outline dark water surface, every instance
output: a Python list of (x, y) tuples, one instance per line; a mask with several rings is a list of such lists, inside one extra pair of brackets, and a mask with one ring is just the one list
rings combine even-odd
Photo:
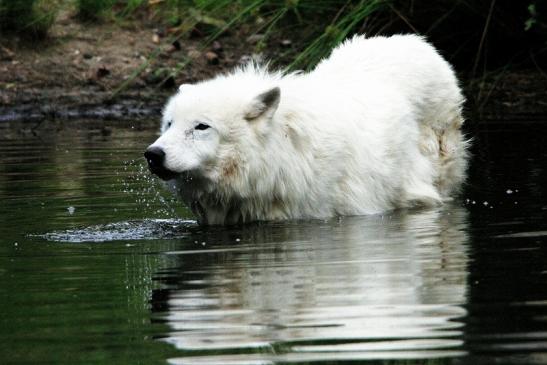
[(90, 122), (23, 124), (0, 123), (0, 364), (316, 364), (360, 363), (373, 364), (547, 364), (547, 122), (547, 118), (514, 117), (512, 122), (488, 121), (475, 128), (474, 157), (469, 184), (461, 200), (437, 210), (392, 213), (380, 216), (250, 225), (241, 228), (198, 228), (189, 213), (161, 190), (157, 182), (148, 176), (141, 156), (143, 148), (155, 138), (155, 123), (101, 126)]

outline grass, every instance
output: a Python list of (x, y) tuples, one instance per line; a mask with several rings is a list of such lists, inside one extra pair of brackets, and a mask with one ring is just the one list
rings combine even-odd
[(46, 37), (48, 31), (55, 19), (58, 4), (54, 1), (41, 0), (0, 0), (0, 30), (7, 32), (16, 33), (30, 39), (42, 39)]
[[(255, 52), (275, 50), (268, 55), (276, 66), (282, 66), (289, 70), (301, 69), (308, 70), (329, 53), (331, 49), (353, 33), (364, 33), (371, 35), (415, 32), (426, 35), (458, 69), (470, 70), (472, 79), (482, 77), (476, 72), (481, 69), (500, 69), (513, 60), (517, 53), (534, 46), (547, 47), (541, 40), (533, 40), (547, 35), (540, 30), (547, 29), (545, 18), (533, 1), (505, 3), (494, 0), (479, 2), (468, 0), (441, 0), (434, 2), (423, 0), (237, 0), (129, 0), (126, 5), (124, 15), (128, 16), (140, 11), (152, 12), (155, 17), (173, 30), (176, 38), (196, 31), (203, 37), (202, 49), (206, 49), (214, 40), (229, 32), (247, 35), (261, 34), (260, 40), (255, 46)], [(283, 36), (292, 39), (292, 48), (283, 50), (277, 44)], [(183, 61), (175, 73), (189, 63)], [(150, 61), (157, 55), (152, 54)]]
[(294, 61), (289, 64), (288, 69), (309, 69), (325, 56), (333, 48), (357, 30), (359, 26), (365, 22), (370, 16), (386, 7), (386, 1), (378, 0), (363, 0), (356, 3), (348, 0), (338, 11), (329, 23), (319, 34), (313, 36), (314, 40), (305, 48), (299, 54)]
[[(148, 2), (133, 0), (130, 6), (133, 14), (147, 5), (155, 15), (167, 20), (172, 32), (175, 34), (169, 42), (196, 31), (204, 37), (200, 49), (205, 50), (211, 43), (228, 32), (235, 32), (243, 28), (246, 35), (260, 34), (261, 38), (255, 47), (256, 52), (266, 48), (269, 41), (279, 41), (280, 35), (290, 35), (295, 29), (299, 29), (297, 44), (288, 55), (294, 60), (285, 66), (287, 70), (311, 68), (335, 46), (352, 33), (358, 31), (367, 20), (372, 27), (371, 15), (385, 8), (391, 2), (387, 0), (284, 0), (240, 0), (236, 1), (218, 0), (199, 0), (193, 1), (177, 0)], [(158, 56), (159, 52), (153, 52), (143, 64), (114, 92), (114, 96), (123, 90)], [(174, 71), (175, 75), (191, 61), (184, 59)], [(131, 12), (125, 11), (126, 16)], [(280, 60), (274, 59), (274, 63)]]
[(116, 0), (77, 0), (76, 3), (79, 18), (85, 21), (96, 21), (101, 19), (106, 13), (110, 12), (113, 6), (116, 2)]
[[(477, 70), (500, 69), (513, 60), (516, 53), (536, 47), (547, 48), (544, 40), (547, 35), (547, 10), (539, 0), (516, 2), (457, 0), (441, 0), (433, 2), (426, 0), (139, 0), (0, 0), (0, 28), (35, 38), (43, 38), (54, 21), (56, 12), (61, 7), (72, 7), (80, 20), (87, 21), (99, 21), (104, 18), (127, 21), (140, 17), (158, 24), (158, 28), (168, 29), (168, 36), (164, 41), (169, 42), (192, 35), (202, 37), (201, 50), (206, 50), (213, 41), (227, 34), (244, 38), (255, 34), (261, 36), (254, 47), (255, 52), (270, 51), (268, 55), (277, 67), (281, 66), (289, 70), (310, 69), (336, 45), (352, 34), (363, 33), (370, 35), (414, 32), (426, 35), (458, 69), (471, 70), (471, 78), (481, 78)], [(160, 55), (159, 47), (114, 93), (122, 91)], [(191, 62), (185, 58), (174, 71), (175, 75)], [(290, 39), (292, 45), (284, 49), (278, 45), (282, 39)]]

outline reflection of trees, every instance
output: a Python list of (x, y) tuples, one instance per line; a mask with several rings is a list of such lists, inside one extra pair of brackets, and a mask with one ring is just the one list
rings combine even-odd
[[(139, 363), (150, 364), (163, 363), (164, 352), (170, 348), (146, 339), (160, 331), (166, 331), (161, 325), (151, 325), (149, 317), (149, 297), (152, 290), (152, 275), (165, 263), (165, 259), (157, 255), (142, 254), (145, 249), (127, 249), (123, 243), (117, 243), (96, 245), (93, 249), (87, 244), (60, 244), (46, 245), (42, 243), (33, 247), (33, 252), (20, 252), (17, 260), (0, 260), (2, 273), (7, 280), (3, 281), (0, 292), (3, 298), (0, 304), (2, 315), (0, 336), (3, 340), (0, 349), (5, 358), (14, 363), (50, 363), (54, 364), (69, 363), (74, 364), (87, 363), (92, 359), (104, 359), (98, 363), (135, 364)], [(154, 252), (161, 244), (163, 249), (172, 249), (172, 243), (153, 242), (149, 249)]]
[(234, 242), (215, 251), (180, 252), (178, 267), (159, 279), (166, 284), (166, 289), (154, 292), (153, 307), (162, 312), (173, 331), (167, 339), (181, 349), (218, 350), (236, 347), (275, 346), (297, 342), (337, 344), (341, 341), (366, 341), (384, 339), (435, 339), (431, 345), (451, 348), (462, 344), (460, 340), (441, 340), (441, 338), (460, 338), (462, 324), (458, 320), (466, 314), (462, 306), (467, 301), (467, 255), (466, 212), (457, 206), (440, 211), (400, 213), (382, 217), (348, 217), (338, 221), (260, 225), (246, 228), (242, 231), (211, 231), (198, 238), (209, 244), (217, 242)]
[[(0, 133), (0, 257), (0, 272), (2, 279), (0, 308), (2, 316), (0, 353), (9, 361), (19, 363), (88, 363), (98, 359), (115, 364), (158, 363), (165, 357), (161, 351), (169, 347), (145, 340), (155, 332), (149, 321), (149, 298), (152, 288), (152, 275), (166, 259), (149, 253), (159, 248), (172, 249), (173, 241), (137, 245), (127, 248), (123, 242), (90, 245), (78, 244), (45, 243), (36, 237), (29, 238), (27, 234), (48, 232), (59, 229), (125, 220), (144, 213), (133, 196), (122, 191), (121, 179), (135, 174), (134, 165), (124, 171), (123, 162), (141, 156), (141, 151), (152, 131), (137, 131), (123, 126), (111, 128), (111, 135), (105, 135), (101, 128), (75, 123), (63, 125), (44, 122), (32, 134), (30, 125), (14, 125)], [(69, 215), (66, 208), (71, 205), (76, 207), (75, 215)]]
[(27, 219), (32, 222), (43, 214), (44, 207), (57, 192), (57, 179), (55, 175), (55, 168), (54, 157), (58, 136), (55, 131), (37, 135), (31, 132), (32, 129), (21, 125), (10, 128), (7, 133), (3, 133), (0, 143), (3, 152), (0, 158), (0, 168), (2, 172), (0, 176), (0, 195), (2, 202), (0, 213), (6, 219), (0, 219), (1, 226), (9, 222), (9, 226), (2, 227), (7, 230), (12, 227), (14, 222), (23, 221)]
[[(105, 128), (102, 122), (76, 122), (63, 124), (52, 122), (44, 122), (39, 125), (14, 125), (0, 137), (0, 147), (2, 151), (0, 158), (0, 197), (2, 201), (0, 208), (0, 216), (7, 218), (1, 220), (0, 227), (7, 222), (22, 222), (29, 223), (26, 227), (39, 226), (38, 230), (31, 229), (30, 232), (47, 231), (48, 227), (61, 228), (78, 225), (89, 225), (95, 223), (106, 223), (109, 216), (116, 221), (126, 218), (143, 218), (143, 207), (137, 205), (135, 195), (126, 194), (122, 191), (133, 189), (144, 194), (144, 190), (139, 186), (150, 183), (133, 178), (138, 174), (138, 165), (127, 165), (128, 161), (141, 159), (142, 151), (147, 141), (153, 139), (155, 130), (138, 130), (122, 125)], [(75, 216), (69, 216), (66, 209), (70, 206), (76, 206)]]

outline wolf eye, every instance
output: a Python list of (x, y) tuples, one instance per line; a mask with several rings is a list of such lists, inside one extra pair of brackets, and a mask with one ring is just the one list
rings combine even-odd
[(210, 126), (204, 123), (200, 123), (195, 126), (195, 130), (205, 130), (210, 128)]
[(172, 121), (169, 121), (168, 123), (167, 121), (166, 128), (170, 128), (172, 124)]

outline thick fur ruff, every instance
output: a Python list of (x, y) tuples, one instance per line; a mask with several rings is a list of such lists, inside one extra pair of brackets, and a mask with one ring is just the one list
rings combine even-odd
[(464, 179), (467, 159), (466, 142), (460, 129), (463, 122), (461, 110), (464, 99), (452, 68), (428, 42), (414, 34), (388, 37), (354, 37), (339, 46), (311, 72), (290, 74), (272, 73), (256, 65), (250, 65), (194, 85), (182, 85), (179, 92), (169, 100), (164, 111), (161, 137), (151, 146), (165, 150), (165, 167), (176, 176), (168, 182), (205, 224), (227, 224), (260, 220), (277, 220), (299, 218), (321, 218), (342, 215), (374, 214), (405, 207), (440, 204), (455, 194)]

